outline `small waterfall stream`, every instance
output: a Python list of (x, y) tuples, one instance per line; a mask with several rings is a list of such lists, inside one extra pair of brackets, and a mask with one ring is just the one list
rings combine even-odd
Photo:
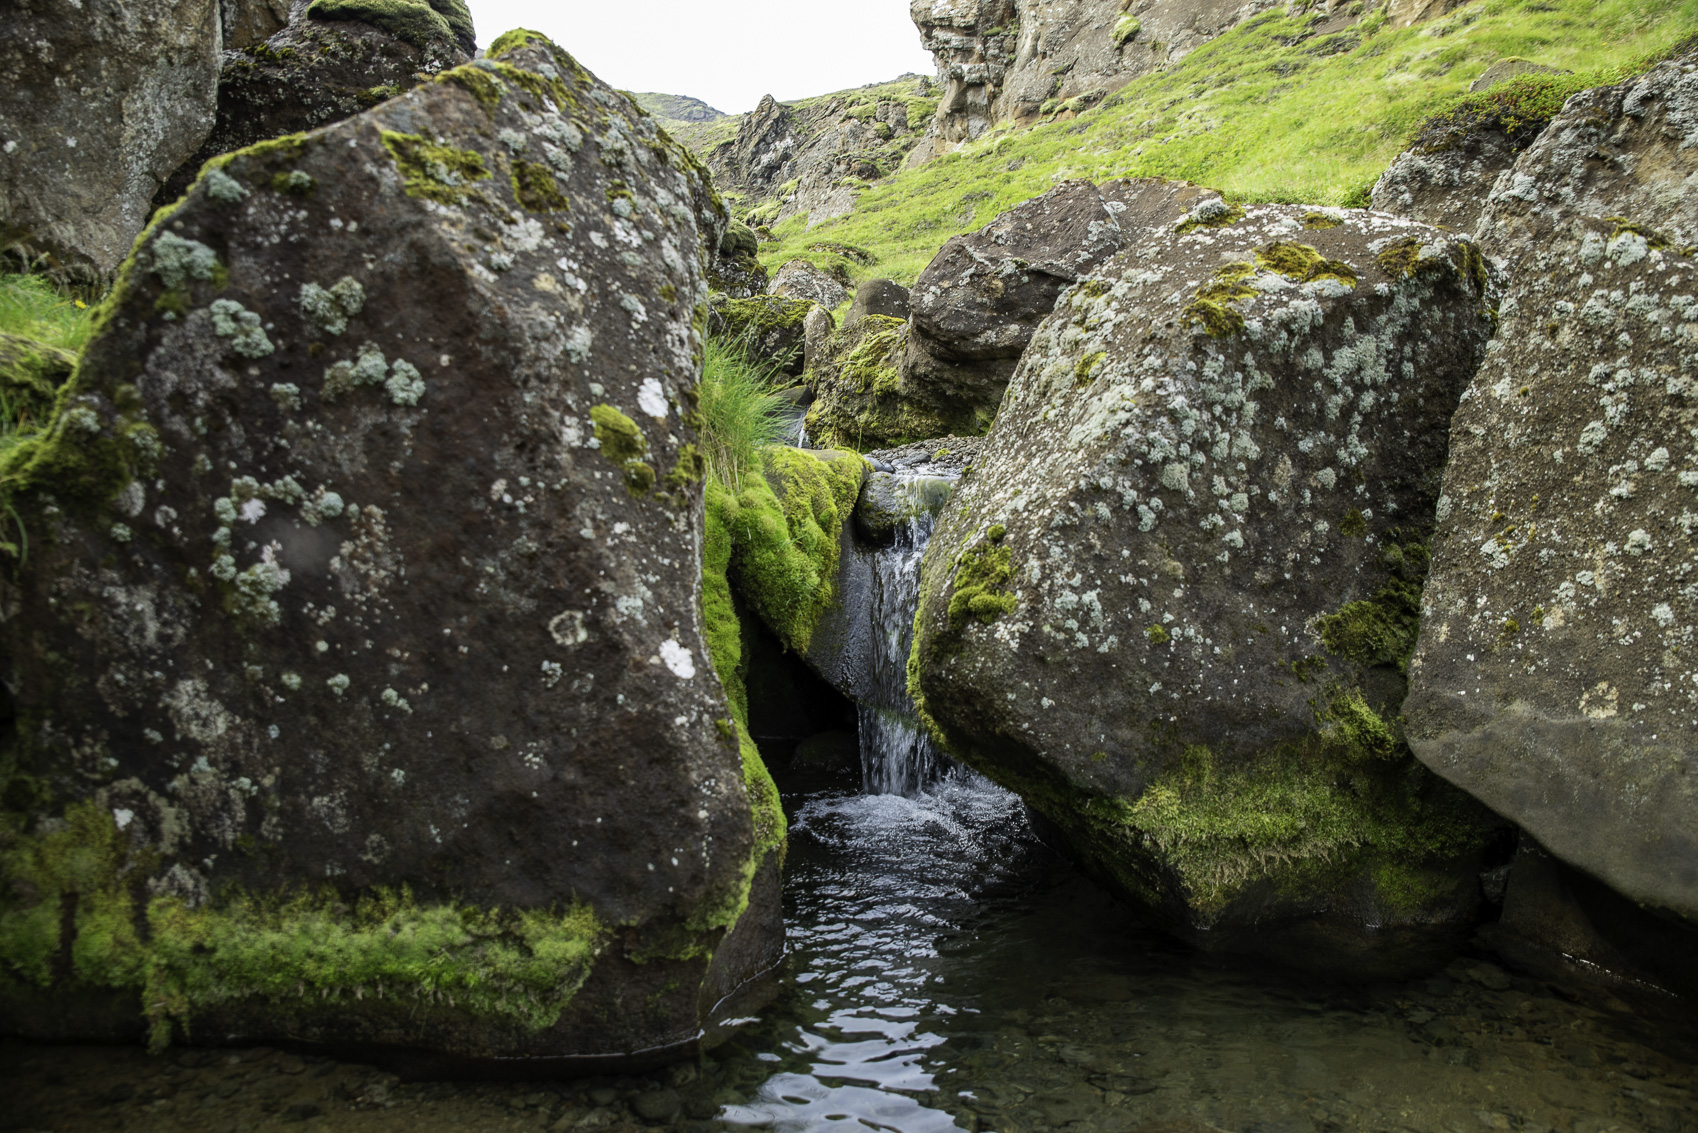
[(872, 695), (857, 707), (863, 792), (870, 795), (888, 794), (913, 797), (946, 773), (954, 764), (938, 750), (917, 719), (915, 706), (907, 691), (906, 667), (913, 637), (921, 562), (938, 513), (954, 481), (938, 477), (900, 477), (895, 480), (901, 497), (909, 503), (909, 513), (896, 529), (894, 543), (872, 555), (872, 582), (868, 614), (871, 621), (870, 679), (866, 685)]

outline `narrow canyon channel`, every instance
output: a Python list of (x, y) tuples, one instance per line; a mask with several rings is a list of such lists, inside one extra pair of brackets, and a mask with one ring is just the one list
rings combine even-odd
[(1648, 997), (1634, 1001), (1525, 978), (1472, 956), (1415, 981), (1352, 986), (1197, 954), (1150, 930), (1040, 841), (1019, 799), (937, 752), (915, 720), (900, 677), (912, 630), (919, 561), (948, 480), (898, 473), (897, 494), (912, 503), (889, 546), (869, 553), (870, 583), (863, 595), (866, 684), (879, 692), (855, 714), (859, 728), (814, 736), (777, 772), (791, 826), (785, 881), (788, 960), (777, 994), (755, 1014), (727, 1021), (728, 1038), (698, 1060), (640, 1074), (539, 1082), (432, 1081), (301, 1051), (178, 1049), (153, 1057), (136, 1048), (0, 1046), (1, 1128), (25, 1130), (247, 1131), (287, 1124), (325, 1130), (776, 1130), (1000, 1131), (1326, 1133), (1387, 1130), (1444, 1133), (1674, 1133), (1698, 1129), (1698, 1031)]

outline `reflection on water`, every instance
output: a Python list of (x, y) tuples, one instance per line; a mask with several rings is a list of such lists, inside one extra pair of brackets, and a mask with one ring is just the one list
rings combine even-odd
[(1698, 1130), (1693, 1033), (1578, 1003), (1479, 959), (1460, 960), (1442, 974), (1403, 985), (1333, 986), (1188, 953), (1156, 936), (1034, 841), (1016, 799), (966, 772), (957, 772), (916, 799), (824, 793), (797, 799), (787, 881), (793, 987), (762, 1023), (722, 1055), (724, 1123), (788, 1131), (836, 1128), (1102, 1131), (1223, 1129), (1263, 1133), (1351, 1130), (1585, 1132)]

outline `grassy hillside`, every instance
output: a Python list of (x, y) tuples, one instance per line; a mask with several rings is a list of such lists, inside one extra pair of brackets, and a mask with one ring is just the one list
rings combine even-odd
[[(1406, 29), (1390, 29), (1377, 11), (1340, 35), (1308, 36), (1317, 18), (1276, 8), (1198, 49), (1171, 68), (1136, 81), (1091, 110), (1027, 130), (1002, 129), (915, 170), (889, 175), (864, 191), (853, 214), (807, 229), (801, 216), (778, 225), (760, 257), (771, 267), (796, 257), (846, 265), (857, 278), (888, 277), (910, 283), (947, 237), (980, 227), (995, 215), (1067, 178), (1169, 176), (1218, 187), (1232, 200), (1365, 205), (1367, 189), (1425, 119), (1456, 106), (1479, 73), (1500, 58), (1517, 55), (1608, 82), (1622, 69), (1698, 32), (1698, 0), (1474, 0), (1442, 19)], [(810, 248), (827, 241), (863, 248), (877, 257), (868, 267)]]

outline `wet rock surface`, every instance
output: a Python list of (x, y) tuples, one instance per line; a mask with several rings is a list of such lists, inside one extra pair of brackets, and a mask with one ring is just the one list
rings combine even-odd
[(1410, 759), (1397, 721), (1451, 412), (1493, 333), (1494, 283), (1472, 243), (1381, 215), (1272, 206), (1233, 211), (1213, 198), (1167, 230), (1149, 229), (1064, 296), (1028, 347), (983, 450), (958, 488), (927, 551), (911, 683), (954, 754), (1029, 800), (1094, 872), (1192, 941), (1360, 973), (1431, 963), (1465, 935), (1475, 915), (1489, 816)]
[(22, 259), (36, 261), (68, 280), (102, 286), (109, 282), (147, 220), (153, 196), (169, 175), (198, 148), (212, 126), (219, 73), (219, 0), (147, 0), (85, 4), (62, 1), (10, 8), (0, 33), (0, 81), (7, 93), (0, 105), (0, 242)]
[(5, 750), (5, 925), (17, 978), (0, 998), (8, 1033), (85, 1039), (151, 1030), (155, 1043), (186, 1036), (382, 1045), (455, 1057), (615, 1055), (694, 1044), (707, 1008), (775, 956), (776, 862), (766, 861), (744, 915), (758, 856), (740, 761), (699, 626), (700, 466), (680, 402), (696, 381), (694, 309), (704, 299), (697, 203), (711, 194), (696, 166), (629, 103), (543, 39), (518, 32), (498, 40), (489, 59), (312, 136), (244, 151), (208, 172), (137, 248), (49, 432), (7, 454), (17, 520), (30, 531), (30, 558), (6, 591), (5, 657), (18, 720)]
[(1687, 656), (1698, 610), (1692, 575), (1698, 525), (1697, 374), (1688, 345), (1698, 333), (1698, 270), (1686, 256), (1652, 246), (1645, 235), (1619, 222), (1577, 218), (1562, 223), (1523, 259), (1517, 284), (1503, 305), (1501, 333), (1456, 413), (1438, 523), (1407, 712), (1414, 749), (1425, 763), (1522, 827), (1550, 851), (1637, 901), (1698, 921), (1698, 793), (1692, 784), (1698, 676)]
[(218, 84), (216, 117), (212, 129), (193, 156), (181, 164), (154, 196), (154, 207), (168, 206), (185, 192), (209, 159), (255, 143), (325, 126), (361, 112), (467, 60), (468, 56), (451, 35), (416, 36), (416, 43), (364, 22), (308, 19), (304, 10), (292, 24), (244, 50), (225, 51)]

